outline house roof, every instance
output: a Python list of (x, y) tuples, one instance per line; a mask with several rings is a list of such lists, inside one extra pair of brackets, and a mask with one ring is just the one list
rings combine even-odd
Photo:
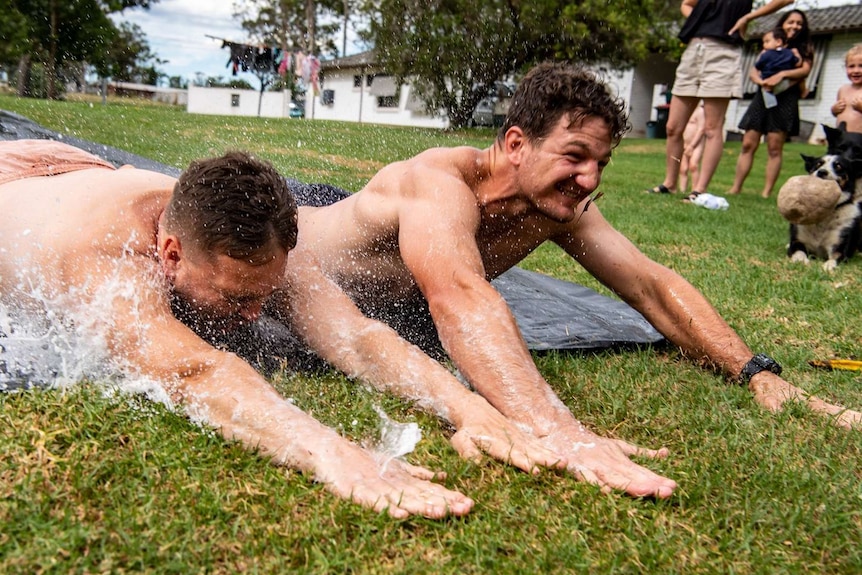
[(376, 65), (376, 53), (374, 49), (349, 56), (328, 60), (321, 61), (321, 70), (329, 70), (345, 68), (355, 68), (365, 66)]
[[(804, 10), (809, 22), (809, 27), (813, 36), (844, 32), (858, 31), (862, 30), (862, 3), (841, 6)], [(749, 29), (747, 36), (751, 38), (758, 38), (765, 32), (775, 27), (783, 12), (758, 19)]]

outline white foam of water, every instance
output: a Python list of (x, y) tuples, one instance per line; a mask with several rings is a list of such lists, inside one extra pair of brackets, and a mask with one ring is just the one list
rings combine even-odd
[[(55, 296), (51, 287), (43, 282), (43, 278), (51, 276), (29, 262), (18, 262), (17, 281), (11, 296), (0, 299), (0, 327), (6, 335), (0, 343), (7, 350), (0, 356), (18, 379), (30, 379), (29, 384), (52, 388), (68, 388), (83, 380), (105, 383), (105, 394), (120, 392), (144, 395), (173, 409), (173, 403), (162, 384), (142, 376), (109, 354), (106, 338), (114, 320), (114, 304), (119, 299), (124, 300), (123, 305), (132, 309), (133, 325), (123, 327), (147, 331), (150, 325), (137, 313), (141, 291), (149, 289), (163, 289), (156, 277), (140, 278), (135, 282), (122, 279), (119, 272), (131, 251), (126, 248), (124, 257), (117, 259), (105, 258), (106, 279), (95, 286), (77, 287)], [(140, 340), (146, 341), (144, 332)]]
[(422, 437), (421, 430), (416, 422), (403, 423), (397, 422), (388, 417), (383, 410), (376, 406), (374, 408), (381, 420), (380, 438), (376, 447), (376, 452), (384, 458), (382, 468), (385, 469), (386, 465), (393, 459), (402, 457), (412, 452)]

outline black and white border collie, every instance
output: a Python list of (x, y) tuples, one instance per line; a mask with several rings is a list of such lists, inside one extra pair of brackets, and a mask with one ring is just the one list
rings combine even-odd
[(840, 263), (850, 258), (859, 250), (862, 239), (862, 134), (847, 133), (843, 124), (838, 129), (823, 125), (826, 134), (828, 146), (826, 154), (820, 157), (802, 155), (807, 173), (815, 177), (836, 181), (841, 189), (841, 195), (833, 213), (822, 222), (810, 225), (790, 224), (790, 242), (787, 253), (791, 261), (809, 263), (809, 255), (824, 260), (823, 269), (830, 272)]

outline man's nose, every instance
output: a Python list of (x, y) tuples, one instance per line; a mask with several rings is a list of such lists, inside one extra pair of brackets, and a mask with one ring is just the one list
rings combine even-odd
[(577, 176), (576, 180), (579, 186), (584, 190), (590, 192), (594, 191), (599, 185), (601, 178), (601, 170), (596, 166), (591, 166), (586, 168), (579, 174)]

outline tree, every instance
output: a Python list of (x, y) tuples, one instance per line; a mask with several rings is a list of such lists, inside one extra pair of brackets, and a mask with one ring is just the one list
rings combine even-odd
[[(318, 55), (324, 52), (337, 53), (333, 38), (340, 25), (336, 23), (321, 25), (319, 22), (322, 17), (329, 15), (338, 9), (343, 10), (345, 0), (237, 0), (234, 6), (234, 15), (240, 18), (242, 27), (249, 33), (250, 39), (249, 43), (279, 48), (285, 52), (302, 51), (309, 55)], [(282, 81), (272, 69), (251, 68), (260, 81), (260, 102), (266, 87), (273, 86), (289, 90), (293, 99), (299, 91), (292, 74), (288, 74)]]
[[(345, 0), (237, 0), (234, 7), (235, 16), (241, 18), (241, 25), (249, 34), (251, 43), (265, 44), (285, 50), (296, 51), (301, 50), (309, 54), (337, 54), (335, 35), (341, 26), (331, 17), (343, 14)], [(328, 19), (329, 23), (320, 23)]]
[(155, 67), (166, 62), (157, 57), (152, 51), (143, 31), (138, 25), (127, 22), (123, 22), (108, 43), (104, 53), (94, 56), (91, 62), (95, 67), (100, 77), (112, 77), (114, 80), (156, 85), (159, 79), (165, 75)]
[[(18, 85), (20, 94), (25, 96), (29, 86), (27, 79), (31, 60), (41, 64), (45, 71), (48, 98), (56, 98), (59, 94), (56, 83), (61, 69), (65, 63), (99, 60), (106, 53), (119, 32), (107, 14), (133, 7), (147, 8), (159, 0), (0, 0), (3, 11), (3, 23), (0, 28), (3, 32), (13, 21), (25, 31), (23, 39), (19, 33), (11, 36), (0, 34), (0, 55), (11, 55), (17, 53), (20, 59)], [(12, 15), (9, 21), (5, 20), (7, 13)]]
[(478, 101), (487, 95), (497, 81), (540, 61), (562, 59), (591, 64), (604, 63), (617, 68), (632, 65), (645, 57), (649, 50), (670, 50), (676, 46), (674, 31), (680, 17), (678, 2), (655, 0), (535, 0), (528, 2), (497, 0), (371, 0), (372, 6), (365, 5), (371, 23), (365, 35), (376, 47), (378, 63), (402, 82), (408, 77), (429, 112), (445, 109), (453, 128), (465, 126)]

